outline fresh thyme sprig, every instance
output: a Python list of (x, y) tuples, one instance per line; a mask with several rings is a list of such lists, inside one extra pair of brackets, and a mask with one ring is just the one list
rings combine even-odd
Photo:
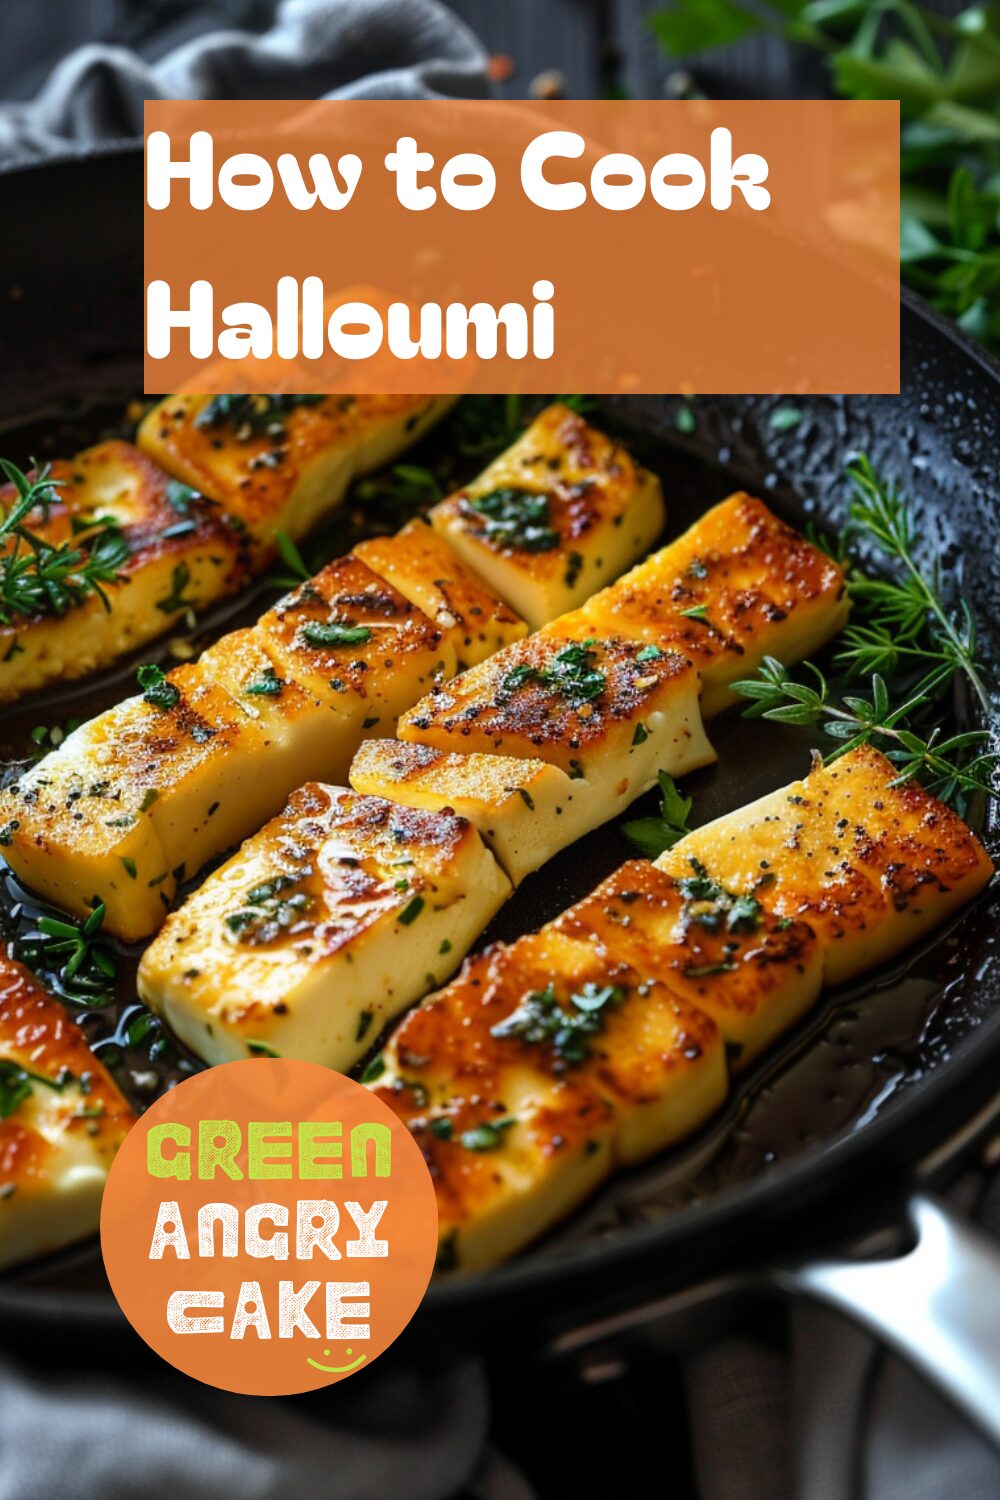
[(756, 678), (733, 684), (734, 690), (752, 701), (744, 716), (801, 726), (821, 725), (825, 734), (841, 743), (826, 757), (829, 762), (862, 745), (871, 744), (883, 751), (899, 770), (893, 786), (916, 780), (943, 800), (961, 805), (967, 795), (979, 792), (998, 798), (1000, 792), (995, 785), (998, 755), (982, 749), (990, 738), (988, 730), (970, 730), (946, 736), (936, 727), (925, 738), (912, 727), (912, 722), (929, 701), (926, 677), (901, 704), (893, 707), (884, 677), (873, 674), (870, 698), (851, 695), (835, 702), (825, 675), (813, 662), (804, 665), (815, 681), (813, 685), (795, 680), (781, 662), (767, 656)]
[(908, 666), (928, 674), (924, 695), (946, 685), (957, 672), (965, 677), (982, 711), (988, 716), (994, 711), (976, 655), (975, 625), (966, 600), (960, 597), (954, 610), (945, 605), (940, 577), (928, 578), (914, 560), (915, 528), (911, 507), (902, 489), (877, 475), (869, 459), (862, 454), (848, 464), (846, 473), (853, 490), (844, 537), (848, 545), (859, 538), (895, 566), (893, 577), (870, 576), (857, 568), (852, 569), (849, 588), (852, 600), (863, 618), (845, 629), (835, 661), (852, 675), (879, 674), (892, 677)]
[(0, 545), (8, 544), (0, 563), (0, 624), (9, 624), (17, 617), (60, 616), (92, 594), (96, 594), (106, 609), (111, 608), (104, 587), (119, 580), (129, 548), (117, 523), (105, 517), (74, 521), (75, 542), (52, 544), (30, 529), (27, 518), (37, 510), (46, 521), (61, 481), (53, 480), (48, 466), (44, 466), (31, 478), (7, 459), (0, 459), (0, 470), (14, 488), (17, 497), (0, 523)]
[[(848, 678), (871, 678), (870, 697), (835, 691), (821, 669), (808, 661), (802, 670), (813, 680), (799, 681), (776, 659), (767, 657), (755, 678), (733, 684), (734, 691), (751, 700), (745, 715), (800, 726), (821, 726), (826, 736), (839, 742), (826, 760), (834, 759), (865, 743), (880, 748), (897, 767), (896, 786), (916, 780), (961, 812), (972, 793), (1000, 798), (997, 778), (1000, 756), (988, 746), (992, 732), (984, 727), (951, 733), (928, 723), (934, 710), (958, 679), (966, 682), (983, 717), (990, 722), (996, 714), (977, 657), (974, 621), (965, 598), (949, 606), (938, 568), (930, 576), (915, 561), (916, 525), (907, 497), (897, 485), (880, 477), (863, 454), (849, 462), (846, 473), (852, 489), (847, 526), (834, 547), (825, 539), (813, 538), (846, 566), (855, 618), (842, 634), (833, 664)], [(892, 571), (878, 576), (866, 571), (852, 554), (857, 544), (889, 563)]]

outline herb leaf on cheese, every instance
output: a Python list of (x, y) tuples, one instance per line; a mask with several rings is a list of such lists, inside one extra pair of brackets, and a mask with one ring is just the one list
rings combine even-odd
[(483, 518), (482, 537), (495, 546), (537, 553), (554, 550), (560, 543), (559, 533), (551, 524), (551, 504), (547, 494), (509, 487), (502, 487), (468, 501), (469, 507)]
[(622, 831), (643, 855), (649, 858), (655, 858), (672, 847), (689, 832), (688, 822), (693, 805), (693, 799), (682, 797), (672, 778), (664, 771), (658, 773), (661, 802), (660, 815), (631, 820), (622, 825)]
[(561, 1006), (552, 983), (543, 990), (529, 993), (509, 1016), (491, 1028), (491, 1035), (498, 1039), (515, 1038), (530, 1044), (550, 1043), (559, 1059), (566, 1063), (582, 1063), (589, 1054), (588, 1039), (603, 1030), (605, 1007), (622, 1002), (625, 993), (617, 986), (586, 983), (580, 991), (571, 995), (568, 1008)]

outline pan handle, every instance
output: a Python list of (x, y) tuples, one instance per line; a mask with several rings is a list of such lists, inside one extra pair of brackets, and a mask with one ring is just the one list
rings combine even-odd
[(812, 1261), (778, 1271), (775, 1278), (784, 1291), (809, 1295), (844, 1313), (883, 1340), (924, 1375), (995, 1444), (1000, 1447), (1000, 1253), (995, 1242), (937, 1199), (917, 1194), (907, 1206), (916, 1242), (905, 1253), (887, 1259)]

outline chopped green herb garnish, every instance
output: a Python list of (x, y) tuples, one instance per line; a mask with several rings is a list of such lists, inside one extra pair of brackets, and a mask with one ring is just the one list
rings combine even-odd
[(238, 439), (243, 440), (262, 435), (281, 437), (285, 435), (283, 418), (297, 407), (317, 405), (325, 399), (323, 395), (310, 394), (306, 395), (278, 394), (264, 395), (242, 394), (223, 394), (214, 397), (200, 410), (194, 420), (194, 426), (201, 428), (230, 427)]
[(681, 617), (693, 619), (702, 622), (708, 622), (708, 606), (701, 604), (679, 611)]
[(385, 1062), (381, 1055), (372, 1059), (361, 1074), (360, 1081), (366, 1084), (377, 1080), (385, 1071)]
[(404, 926), (410, 925), (418, 918), (425, 906), (425, 898), (416, 894), (400, 913), (397, 920)]
[(649, 737), (648, 732), (644, 724), (640, 722), (636, 726), (633, 736), (632, 743), (633, 747), (641, 745), (647, 741)]
[(361, 1042), (367, 1034), (371, 1026), (374, 1019), (374, 1012), (370, 1010), (362, 1010), (359, 1015), (357, 1028), (355, 1038), (356, 1042)]
[(517, 1122), (512, 1118), (491, 1122), (485, 1122), (462, 1132), (460, 1137), (461, 1145), (469, 1151), (480, 1152), (496, 1149), (502, 1144), (504, 1131)]
[(588, 984), (570, 996), (568, 1008), (561, 1005), (551, 984), (541, 991), (529, 993), (513, 1013), (491, 1028), (491, 1035), (497, 1038), (516, 1038), (530, 1044), (551, 1043), (558, 1057), (568, 1063), (582, 1063), (588, 1055), (588, 1039), (603, 1030), (604, 1020), (602, 1013), (607, 1005), (620, 1003), (625, 994), (618, 986)]
[(495, 546), (537, 553), (551, 551), (559, 546), (559, 533), (550, 523), (551, 500), (548, 495), (509, 487), (504, 487), (468, 501), (470, 508), (485, 519), (481, 535)]
[(284, 680), (278, 676), (274, 668), (269, 665), (254, 679), (244, 687), (243, 692), (248, 695), (271, 697), (277, 697), (281, 695), (285, 685)]
[(273, 1058), (277, 1058), (281, 1055), (266, 1044), (261, 1041), (251, 1039), (247, 1041), (247, 1048), (251, 1055)]
[(143, 691), (142, 695), (145, 701), (155, 707), (165, 711), (174, 708), (180, 700), (180, 691), (166, 676), (158, 665), (152, 664), (144, 664), (137, 669), (137, 680)]
[(337, 622), (311, 622), (301, 627), (300, 635), (310, 645), (317, 647), (362, 644), (371, 640), (372, 632), (369, 627)]
[(191, 580), (190, 570), (187, 564), (182, 562), (173, 568), (170, 593), (156, 603), (156, 608), (167, 615), (195, 608), (197, 604), (196, 600), (184, 597), (184, 592)]

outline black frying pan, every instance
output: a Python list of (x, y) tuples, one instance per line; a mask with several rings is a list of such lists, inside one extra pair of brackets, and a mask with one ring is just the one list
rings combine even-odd
[[(482, 1340), (531, 1329), (574, 1349), (642, 1316), (651, 1297), (666, 1310), (701, 1308), (711, 1295), (755, 1285), (802, 1286), (843, 1306), (865, 1301), (868, 1321), (891, 1322), (892, 1297), (815, 1260), (851, 1233), (904, 1224), (913, 1183), (934, 1185), (990, 1130), (1000, 1062), (1000, 963), (996, 949), (999, 897), (995, 885), (972, 911), (899, 966), (831, 996), (738, 1088), (724, 1114), (690, 1143), (617, 1181), (561, 1230), (508, 1266), (487, 1276), (434, 1283), (416, 1323), (436, 1336)], [(993, 472), (1000, 441), (1000, 367), (913, 298), (902, 309), (902, 392), (899, 398), (809, 398), (798, 428), (777, 433), (768, 421), (779, 402), (771, 398), (727, 397), (698, 402), (695, 433), (681, 437), (672, 398), (639, 397), (607, 402), (604, 415), (663, 477), (673, 532), (735, 487), (756, 491), (795, 521), (811, 514), (835, 527), (842, 518), (844, 460), (859, 449), (921, 499), (922, 553), (957, 571), (975, 610), (991, 681), (1000, 660), (1000, 485)], [(23, 462), (43, 429), (56, 429), (61, 445), (93, 439), (89, 405), (140, 388), (141, 160), (136, 150), (120, 150), (0, 175), (0, 450)], [(1000, 1376), (968, 1364), (977, 1332), (1000, 1351), (1000, 1327), (983, 1331), (990, 1298), (975, 1278), (1000, 1272), (955, 1222), (924, 1204), (918, 1216), (923, 1248), (886, 1274), (915, 1299), (928, 1269), (961, 1271), (975, 1301), (951, 1299), (938, 1316), (955, 1340), (950, 1370), (933, 1373), (1000, 1437)], [(125, 1329), (89, 1247), (29, 1269), (0, 1283), (0, 1329), (6, 1338), (111, 1334)], [(711, 725), (720, 765), (689, 779), (700, 822), (733, 808), (805, 771), (809, 738), (731, 716)], [(616, 827), (594, 833), (529, 880), (499, 916), (489, 936), (510, 936), (541, 923), (587, 891), (631, 852)], [(1000, 847), (995, 818), (984, 834), (995, 857)], [(906, 1343), (905, 1319), (898, 1316), (888, 1336)], [(578, 1331), (584, 1311), (594, 1327)]]

